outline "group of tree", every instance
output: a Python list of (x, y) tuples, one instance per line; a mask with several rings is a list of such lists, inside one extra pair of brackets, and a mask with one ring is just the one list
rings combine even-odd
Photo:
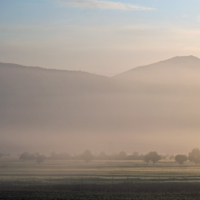
[(22, 153), (19, 157), (20, 160), (25, 161), (35, 161), (39, 164), (43, 162), (44, 162), (45, 159), (56, 160), (82, 160), (87, 163), (91, 162), (93, 160), (142, 160), (148, 164), (150, 163), (154, 164), (160, 160), (163, 159), (172, 159), (174, 160), (181, 165), (185, 163), (188, 160), (196, 164), (196, 165), (200, 163), (200, 149), (196, 148), (189, 152), (188, 156), (186, 155), (179, 154), (175, 156), (171, 155), (159, 155), (156, 151), (148, 152), (150, 153), (144, 155), (137, 152), (132, 153), (134, 154), (128, 155), (126, 152), (122, 151), (121, 152), (116, 154), (108, 155), (104, 152), (99, 153), (101, 154), (96, 155), (92, 154), (90, 150), (85, 150), (82, 154), (71, 156), (70, 154), (66, 153), (57, 153), (53, 152), (50, 157), (47, 157), (38, 153), (31, 154), (27, 152)]
[(142, 154), (140, 154), (137, 152), (132, 153), (134, 154), (128, 155), (126, 152), (122, 151), (120, 153), (116, 153), (111, 155), (106, 154), (105, 152), (101, 152), (100, 154), (96, 155), (92, 154), (92, 152), (91, 151), (87, 149), (82, 154), (71, 156), (70, 154), (66, 153), (60, 153), (52, 152), (51, 156), (50, 157), (51, 160), (84, 160), (85, 162), (89, 162), (93, 160), (143, 160), (144, 155)]
[(91, 151), (87, 149), (81, 154), (77, 155), (73, 155), (73, 156), (68, 153), (60, 153), (52, 152), (50, 156), (51, 157), (47, 157), (38, 153), (31, 153), (25, 152), (20, 155), (19, 158), (22, 161), (37, 161), (35, 162), (40, 163), (44, 162), (45, 159), (54, 160), (82, 160), (87, 163), (91, 162), (93, 160), (143, 160), (144, 156), (143, 154), (140, 154), (137, 152), (132, 153), (134, 154), (128, 155), (126, 152), (122, 151), (119, 153), (109, 155), (104, 152), (99, 153), (101, 154), (96, 155), (92, 154), (92, 152)]
[(195, 163), (196, 165), (200, 163), (200, 150), (197, 148), (194, 149), (190, 152), (189, 153), (188, 155), (189, 156), (180, 154), (175, 156), (175, 161), (181, 165), (183, 164), (188, 160)]
[(23, 153), (19, 156), (19, 159), (22, 161), (35, 161), (39, 164), (40, 164), (44, 162), (46, 158), (47, 157), (38, 153), (31, 154), (27, 152), (25, 152)]
[[(196, 165), (200, 163), (200, 150), (197, 148), (193, 149), (190, 153), (189, 151), (188, 157), (187, 155), (179, 154), (175, 156), (174, 157), (175, 162), (176, 162), (181, 165), (183, 165), (188, 159), (191, 162), (195, 163)], [(151, 160), (153, 164), (154, 164), (160, 160), (164, 158), (162, 156), (157, 154), (157, 152), (151, 152), (145, 155), (144, 156), (144, 161), (148, 164)], [(168, 157), (171, 158), (172, 158), (172, 156)]]

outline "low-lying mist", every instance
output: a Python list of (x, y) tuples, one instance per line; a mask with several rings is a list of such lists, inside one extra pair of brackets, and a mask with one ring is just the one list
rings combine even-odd
[(89, 148), (94, 152), (118, 152), (120, 149), (128, 152), (133, 152), (137, 150), (141, 152), (146, 152), (153, 149), (162, 153), (183, 153), (194, 147), (198, 147), (198, 143), (200, 127), (198, 120), (200, 115), (200, 109), (199, 104), (200, 100), (199, 89), (200, 82), (198, 78), (200, 71), (198, 67), (200, 63), (199, 59), (194, 57), (179, 57), (151, 65), (137, 68), (112, 78), (95, 75), (83, 72), (79, 72), (52, 70), (48, 70), (0, 63), (0, 106), (1, 110), (0, 115), (1, 148), (10, 151), (35, 150), (47, 152), (51, 152), (55, 150), (64, 151), (72, 153), (79, 153)]

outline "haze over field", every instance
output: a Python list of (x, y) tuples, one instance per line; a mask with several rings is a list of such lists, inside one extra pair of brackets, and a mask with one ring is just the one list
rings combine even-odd
[(200, 21), (199, 10), (200, 2), (196, 0), (159, 1), (155, 0), (126, 0), (122, 1), (118, 0), (29, 0), (9, 0), (0, 2), (0, 150), (8, 152), (18, 152), (27, 150), (48, 152), (55, 151), (78, 153), (86, 149), (96, 152), (105, 151), (109, 153), (124, 150), (131, 153), (137, 151), (144, 153), (154, 150), (164, 153), (186, 153), (195, 147), (199, 147), (200, 118), (200, 76), (199, 25)]
[(28, 67), (12, 64), (0, 63), (0, 86), (1, 104), (0, 125), (2, 133), (2, 146), (12, 146), (16, 148), (31, 148), (56, 149), (72, 151), (80, 151), (85, 148), (90, 148), (96, 151), (104, 150), (113, 151), (122, 150), (131, 151), (138, 149), (141, 151), (146, 151), (152, 148), (165, 152), (186, 150), (198, 144), (197, 138), (200, 128), (198, 120), (200, 113), (198, 106), (200, 98), (199, 93), (200, 80), (198, 77), (200, 74), (200, 59), (192, 56), (186, 57), (176, 57), (171, 59), (146, 66), (136, 68), (113, 77), (100, 76), (83, 72), (73, 71), (51, 70), (34, 67)]

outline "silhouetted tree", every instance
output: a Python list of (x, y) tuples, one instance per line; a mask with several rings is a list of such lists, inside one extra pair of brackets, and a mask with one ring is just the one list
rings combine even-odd
[(81, 156), (82, 159), (87, 163), (91, 162), (94, 158), (94, 157), (91, 152), (90, 150), (85, 150)]
[(144, 156), (144, 160), (148, 165), (149, 161), (150, 161), (154, 162), (152, 163), (154, 164), (160, 160), (161, 158), (161, 156), (156, 153), (158, 152), (152, 152), (148, 153), (148, 154)]
[(189, 153), (188, 158), (191, 162), (193, 162), (197, 165), (199, 162), (200, 164), (200, 150), (197, 148), (194, 149)]
[(175, 161), (179, 163), (181, 165), (185, 162), (187, 161), (187, 156), (185, 155), (179, 155), (181, 154), (175, 156)]
[(20, 160), (25, 161), (30, 160), (28, 161), (32, 160), (36, 160), (36, 155), (35, 154), (31, 154), (27, 152), (25, 152), (21, 154), (19, 158)]

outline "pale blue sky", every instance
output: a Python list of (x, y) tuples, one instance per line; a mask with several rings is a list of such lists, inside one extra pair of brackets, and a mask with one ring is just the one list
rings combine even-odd
[(198, 0), (141, 0), (71, 0), (0, 0), (0, 62), (9, 62), (41, 67), (74, 70), (81, 70), (110, 76), (127, 70), (134, 67), (169, 58), (174, 56), (189, 55), (194, 55), (200, 57), (200, 1)]

